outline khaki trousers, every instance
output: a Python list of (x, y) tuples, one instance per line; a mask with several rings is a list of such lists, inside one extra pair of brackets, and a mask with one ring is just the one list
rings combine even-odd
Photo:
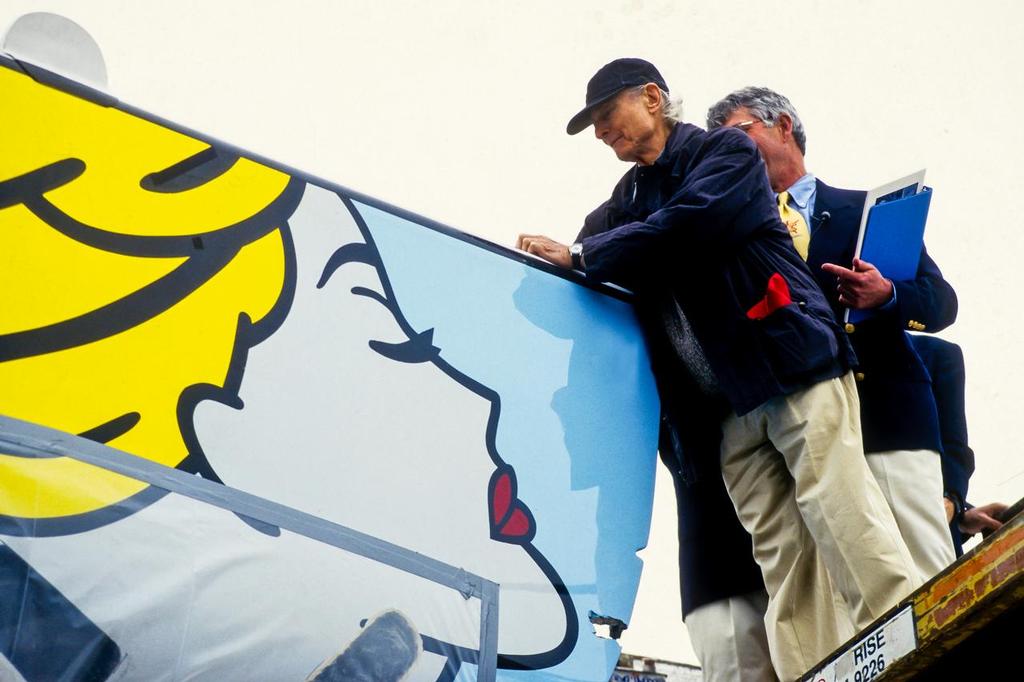
[(851, 372), (844, 377), (823, 381), (796, 393), (775, 398), (742, 416), (732, 415), (723, 421), (722, 466), (724, 480), (741, 522), (753, 538), (754, 557), (761, 568), (769, 596), (765, 625), (773, 665), (782, 680), (796, 679), (843, 642), (845, 614), (838, 613), (833, 584), (848, 605), (856, 630), (865, 627), (922, 583), (884, 497), (865, 462), (859, 424), (859, 402)]
[(765, 632), (764, 617), (768, 603), (768, 595), (763, 590), (722, 599), (697, 608), (687, 615), (685, 623), (693, 646), (701, 665), (703, 682), (776, 682), (777, 678), (773, 669)]
[(943, 499), (943, 485), (940, 454), (934, 451), (926, 450), (904, 451), (906, 450), (871, 453), (866, 458), (869, 467), (895, 517), (900, 533), (906, 544), (923, 581), (929, 580), (955, 560), (955, 552), (947, 521)]

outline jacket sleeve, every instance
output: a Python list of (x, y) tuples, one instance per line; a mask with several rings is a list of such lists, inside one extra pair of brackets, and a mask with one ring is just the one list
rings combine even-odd
[(900, 281), (893, 281), (896, 297), (894, 314), (898, 317), (900, 328), (918, 331), (937, 332), (951, 325), (956, 319), (958, 308), (957, 297), (952, 287), (943, 277), (938, 267), (923, 247), (916, 277), (912, 280)]
[(587, 237), (582, 242), (588, 276), (629, 286), (668, 254), (675, 264), (685, 266), (686, 258), (707, 258), (712, 251), (720, 251), (732, 243), (741, 241), (757, 225), (756, 221), (736, 221), (737, 217), (759, 192), (770, 198), (765, 168), (754, 144), (741, 130), (719, 129), (710, 134), (668, 201), (645, 220), (625, 224), (613, 230)]
[(933, 392), (938, 412), (942, 446), (941, 460), (944, 492), (957, 498), (961, 505), (966, 504), (969, 478), (975, 469), (975, 454), (968, 444), (968, 432), (965, 411), (965, 368), (962, 351), (958, 345), (937, 338), (924, 336), (910, 336), (931, 377)]
[(585, 218), (584, 223), (575, 240), (576, 243), (582, 242), (584, 239), (593, 235), (602, 233), (613, 228), (612, 221), (613, 211), (613, 200), (609, 199), (594, 210)]

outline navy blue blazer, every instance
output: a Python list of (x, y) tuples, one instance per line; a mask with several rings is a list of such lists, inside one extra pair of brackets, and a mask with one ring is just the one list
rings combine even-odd
[[(865, 453), (893, 450), (942, 449), (938, 416), (928, 373), (914, 349), (906, 329), (935, 332), (952, 324), (957, 315), (957, 300), (954, 290), (944, 279), (938, 267), (923, 248), (916, 278), (908, 281), (893, 281), (897, 300), (893, 308), (858, 323), (848, 335), (857, 356), (858, 391), (861, 404), (861, 421)], [(832, 188), (818, 179), (808, 255), (808, 263), (839, 321), (845, 310), (839, 303), (835, 279), (820, 268), (827, 262), (851, 268), (866, 192)]]
[(682, 613), (684, 618), (696, 608), (723, 599), (765, 589), (760, 567), (754, 562), (752, 538), (740, 524), (724, 483), (718, 458), (696, 456), (705, 453), (719, 453), (721, 436), (717, 421), (706, 421), (707, 428), (700, 428), (691, 423), (685, 434), (689, 441), (687, 447), (689, 467), (685, 476), (679, 469), (671, 449), (660, 448), (661, 458), (672, 474), (677, 505), (679, 556), (678, 560)]
[[(968, 444), (968, 435), (965, 411), (965, 366), (961, 348), (956, 344), (934, 337), (914, 335), (911, 338), (915, 348), (932, 379), (932, 389), (938, 411), (942, 445), (942, 468), (945, 494), (955, 500), (959, 509), (966, 509), (969, 478), (975, 470), (975, 456)], [(950, 526), (957, 557), (963, 553), (962, 545), (964, 538), (958, 526), (958, 518)]]

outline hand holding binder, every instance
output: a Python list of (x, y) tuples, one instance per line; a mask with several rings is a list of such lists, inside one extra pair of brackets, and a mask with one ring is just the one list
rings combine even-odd
[[(931, 189), (923, 186), (924, 170), (868, 192), (865, 204), (854, 262), (856, 267), (857, 260), (873, 265), (884, 278), (891, 280), (908, 280), (915, 279), (923, 245), (923, 237), (931, 196)], [(871, 317), (873, 309), (847, 309), (846, 322), (856, 322)]]
[(884, 277), (872, 263), (854, 257), (851, 269), (829, 263), (822, 264), (822, 270), (836, 277), (840, 304), (853, 309), (872, 309), (880, 307), (892, 299), (894, 288), (889, 279)]

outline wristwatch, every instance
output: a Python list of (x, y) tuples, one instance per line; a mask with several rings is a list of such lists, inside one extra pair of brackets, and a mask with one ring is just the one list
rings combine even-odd
[(573, 269), (580, 270), (584, 270), (583, 255), (583, 248), (582, 243), (574, 243), (569, 248), (569, 252), (571, 259)]

